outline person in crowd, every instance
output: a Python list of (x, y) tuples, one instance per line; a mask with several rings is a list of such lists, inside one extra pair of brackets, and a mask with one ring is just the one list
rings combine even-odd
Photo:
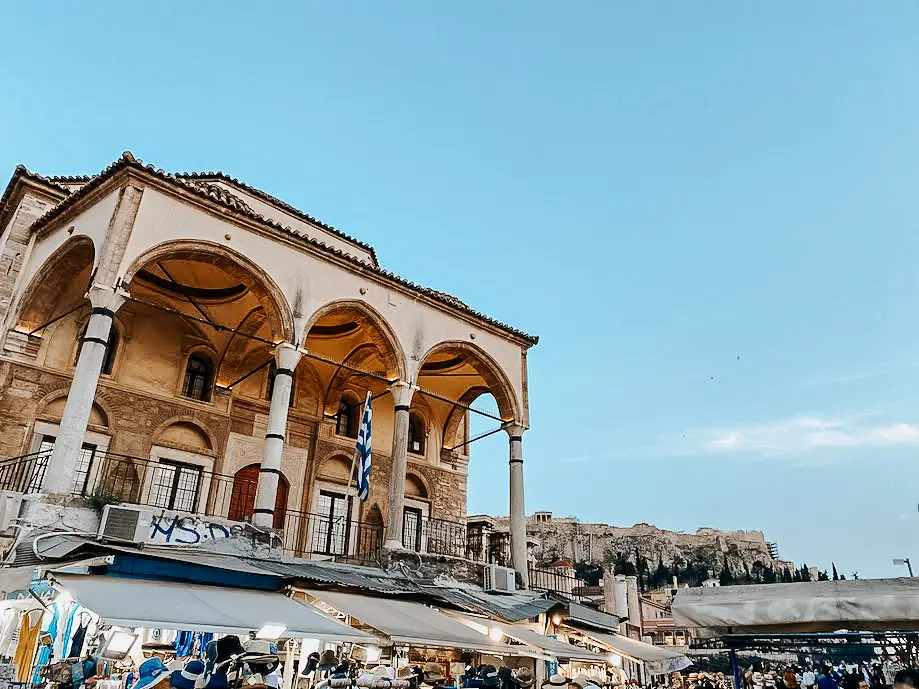
[(796, 673), (794, 667), (790, 666), (786, 668), (783, 678), (784, 678), (784, 683), (787, 689), (798, 689), (798, 682)]
[(840, 685), (844, 689), (858, 689), (859, 685), (863, 680), (862, 674), (853, 668), (852, 671), (846, 669)]
[(822, 670), (817, 682), (817, 689), (838, 689), (838, 684), (834, 676), (834, 672), (833, 668), (829, 666), (825, 666)]
[(816, 683), (816, 675), (812, 668), (808, 667), (803, 671), (802, 676), (803, 682), (802, 689), (812, 689)]
[(919, 689), (919, 671), (912, 668), (897, 671), (894, 677), (894, 689)]

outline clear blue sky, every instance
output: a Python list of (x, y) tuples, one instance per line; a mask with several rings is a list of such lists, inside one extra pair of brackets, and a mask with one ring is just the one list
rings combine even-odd
[[(913, 2), (526, 2), (158, 3), (10, 3), (3, 12), (0, 168), (8, 175), (19, 161), (44, 174), (97, 172), (126, 149), (166, 170), (223, 169), (375, 245), (384, 266), (415, 281), (455, 294), (477, 308), (542, 337), (530, 356), (531, 428), (526, 437), (527, 507), (617, 524), (647, 522), (684, 531), (702, 526), (763, 529), (785, 557), (868, 576), (894, 575), (891, 556), (919, 556), (919, 40), (919, 7)], [(471, 472), (470, 511), (507, 513), (506, 442), (498, 437), (477, 447)]]

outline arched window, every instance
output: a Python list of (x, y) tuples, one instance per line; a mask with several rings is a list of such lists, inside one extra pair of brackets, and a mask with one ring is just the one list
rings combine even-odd
[[(268, 381), (266, 393), (266, 399), (270, 401), (272, 397), (277, 370), (276, 362), (272, 361), (269, 365), (268, 372)], [(293, 377), (291, 380), (291, 388), (289, 402), (289, 407), (294, 407), (295, 394), (296, 390), (295, 386), (296, 382)]]
[(417, 454), (424, 454), (425, 448), (425, 429), (424, 420), (421, 415), (414, 412), (410, 414), (408, 432), (408, 451)]
[(354, 438), (358, 437), (360, 405), (356, 403), (350, 403), (347, 399), (343, 397), (340, 402), (338, 411), (336, 415), (336, 434), (347, 437)]
[[(117, 329), (113, 323), (110, 329), (104, 358), (103, 360), (101, 373), (109, 376), (112, 372), (119, 342), (119, 337)], [(74, 361), (74, 367), (80, 356), (84, 340), (88, 326), (88, 322), (82, 329), (76, 354)]]
[(210, 361), (202, 355), (195, 354), (189, 357), (186, 368), (182, 391), (182, 396), (192, 399), (203, 401), (209, 401), (211, 396), (212, 382), (212, 367)]

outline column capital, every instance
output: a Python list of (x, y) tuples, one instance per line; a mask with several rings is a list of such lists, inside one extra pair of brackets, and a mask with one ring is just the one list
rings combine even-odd
[(511, 439), (522, 438), (523, 433), (527, 430), (527, 427), (521, 423), (516, 421), (510, 421), (502, 423), (502, 429), (506, 431)]
[(390, 390), (393, 396), (394, 400), (396, 406), (410, 406), (414, 393), (419, 387), (406, 381), (394, 381), (390, 386)]
[(306, 351), (305, 349), (288, 342), (281, 342), (276, 345), (274, 354), (276, 364), (279, 369), (285, 369), (293, 371)]
[(86, 294), (94, 309), (106, 309), (114, 313), (119, 309), (129, 295), (127, 291), (119, 287), (111, 287), (96, 283), (91, 285)]

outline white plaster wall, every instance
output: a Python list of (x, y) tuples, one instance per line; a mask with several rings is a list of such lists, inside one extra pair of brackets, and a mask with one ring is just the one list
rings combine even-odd
[(277, 284), (292, 306), (298, 292), (303, 295), (304, 314), (312, 314), (325, 305), (339, 300), (361, 300), (379, 312), (394, 331), (408, 364), (408, 378), (413, 381), (425, 354), (437, 344), (452, 340), (471, 343), (488, 353), (502, 369), (516, 395), (518, 408), (523, 398), (521, 349), (518, 345), (462, 319), (421, 302), (413, 295), (387, 286), (371, 273), (361, 274), (355, 269), (341, 267), (316, 257), (292, 245), (279, 243), (284, 237), (270, 237), (219, 218), (148, 187), (144, 193), (131, 236), (119, 272), (119, 277), (123, 277), (133, 262), (150, 249), (165, 242), (191, 239), (209, 241), (240, 253), (262, 267)]
[[(101, 252), (101, 247), (105, 239), (109, 224), (119, 198), (117, 189), (91, 206), (70, 222), (56, 229), (52, 232), (36, 240), (27, 266), (23, 268), (23, 277), (20, 283), (24, 288), (28, 286), (34, 276), (51, 255), (69, 239), (81, 235), (89, 236), (95, 246), (94, 267), (98, 264)], [(72, 233), (68, 232), (70, 227), (74, 228)]]
[(349, 254), (367, 263), (372, 264), (370, 253), (361, 247), (350, 243), (327, 231), (306, 222), (296, 216), (279, 209), (253, 196), (246, 193), (234, 186), (219, 180), (213, 180), (211, 183), (226, 189), (240, 198), (256, 212), (265, 217), (292, 228)]

